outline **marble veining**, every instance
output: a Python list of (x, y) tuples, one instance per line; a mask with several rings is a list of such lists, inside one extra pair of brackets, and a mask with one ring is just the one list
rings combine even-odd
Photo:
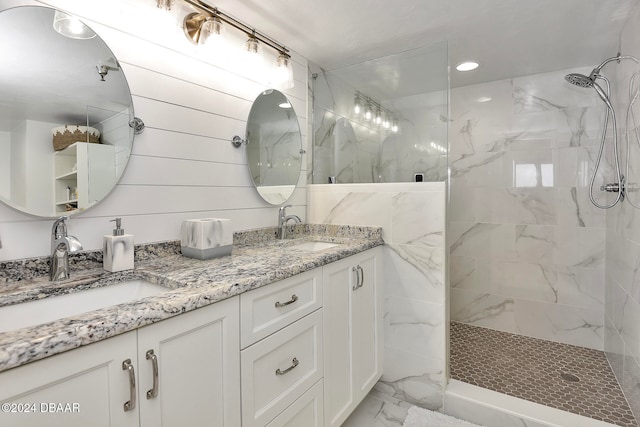
[[(109, 274), (100, 268), (86, 269), (81, 272), (74, 271), (71, 281), (52, 283), (42, 277), (34, 277), (32, 272), (14, 282), (7, 281), (0, 289), (0, 305), (14, 304), (134, 279), (143, 279), (172, 289), (163, 294), (105, 308), (39, 325), (0, 334), (0, 371), (4, 370), (101, 340), (214, 303), (239, 294), (384, 244), (380, 230), (366, 227), (315, 226), (303, 225), (298, 227), (292, 239), (276, 240), (272, 229), (253, 230), (237, 238), (245, 244), (235, 246), (230, 256), (208, 260), (186, 258), (175, 252), (180, 250), (180, 241), (150, 246), (150, 250), (139, 249), (146, 254), (137, 257), (135, 270)], [(307, 241), (327, 241), (340, 244), (334, 247), (315, 252), (291, 251), (287, 247)], [(312, 231), (318, 232), (327, 231), (327, 235), (304, 233)], [(34, 261), (23, 261), (14, 265), (28, 265)], [(258, 244), (246, 244), (252, 239), (260, 240)]]
[[(629, 211), (620, 217), (616, 208), (606, 211), (592, 207), (589, 197), (589, 182), (597, 156), (605, 109), (590, 92), (568, 85), (563, 77), (569, 73), (590, 73), (589, 69), (583, 67), (455, 88), (451, 92), (451, 203), (449, 211), (450, 298), (452, 319), (515, 333), (520, 333), (596, 348), (603, 347), (598, 328), (603, 322), (605, 277), (604, 257), (615, 253), (623, 257), (631, 255), (629, 249), (619, 250), (608, 242), (604, 252), (605, 227), (610, 223), (615, 232), (607, 232), (605, 237), (624, 235), (636, 242), (640, 241), (640, 233), (633, 232)], [(605, 153), (596, 182), (596, 199), (602, 203), (606, 196), (598, 189), (612, 174), (612, 153)], [(612, 283), (631, 283), (632, 268), (623, 265), (618, 268), (606, 268)], [(479, 94), (491, 98), (490, 102), (476, 103)], [(577, 328), (581, 321), (596, 328)]]

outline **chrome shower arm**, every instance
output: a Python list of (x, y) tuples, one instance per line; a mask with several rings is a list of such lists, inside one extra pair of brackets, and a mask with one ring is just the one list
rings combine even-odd
[(624, 56), (619, 53), (618, 54), (618, 55), (614, 57), (608, 58), (605, 60), (592, 71), (591, 75), (594, 76), (600, 73), (600, 72), (604, 66), (613, 61), (617, 61), (618, 62), (621, 60), (625, 59), (629, 59), (633, 61), (637, 64), (640, 64), (640, 60), (637, 58), (631, 55), (624, 55)]

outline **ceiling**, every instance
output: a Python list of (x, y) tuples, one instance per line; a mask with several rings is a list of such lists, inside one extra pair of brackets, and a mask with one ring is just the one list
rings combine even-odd
[(588, 65), (594, 66), (618, 52), (620, 31), (636, 0), (405, 0), (393, 2), (385, 0), (241, 0), (207, 0), (213, 5), (284, 44), (327, 70), (337, 69), (372, 59), (442, 42), (448, 42), (449, 64), (454, 66), (465, 60), (473, 59), (480, 63), (479, 69), (466, 73), (451, 71), (451, 87), (455, 87), (531, 74), (560, 70)]

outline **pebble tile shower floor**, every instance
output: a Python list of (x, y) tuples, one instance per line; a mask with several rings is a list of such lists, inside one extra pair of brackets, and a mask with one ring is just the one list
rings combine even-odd
[(450, 360), (451, 378), (488, 389), (548, 406), (626, 427), (638, 427), (636, 422), (603, 352), (595, 350), (502, 332), (451, 321)]

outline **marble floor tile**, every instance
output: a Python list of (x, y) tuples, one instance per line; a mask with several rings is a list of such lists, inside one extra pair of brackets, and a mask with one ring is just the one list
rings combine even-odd
[(408, 407), (399, 406), (400, 402), (395, 403), (381, 393), (373, 390), (361, 403), (343, 424), (342, 427), (401, 427), (407, 415)]

